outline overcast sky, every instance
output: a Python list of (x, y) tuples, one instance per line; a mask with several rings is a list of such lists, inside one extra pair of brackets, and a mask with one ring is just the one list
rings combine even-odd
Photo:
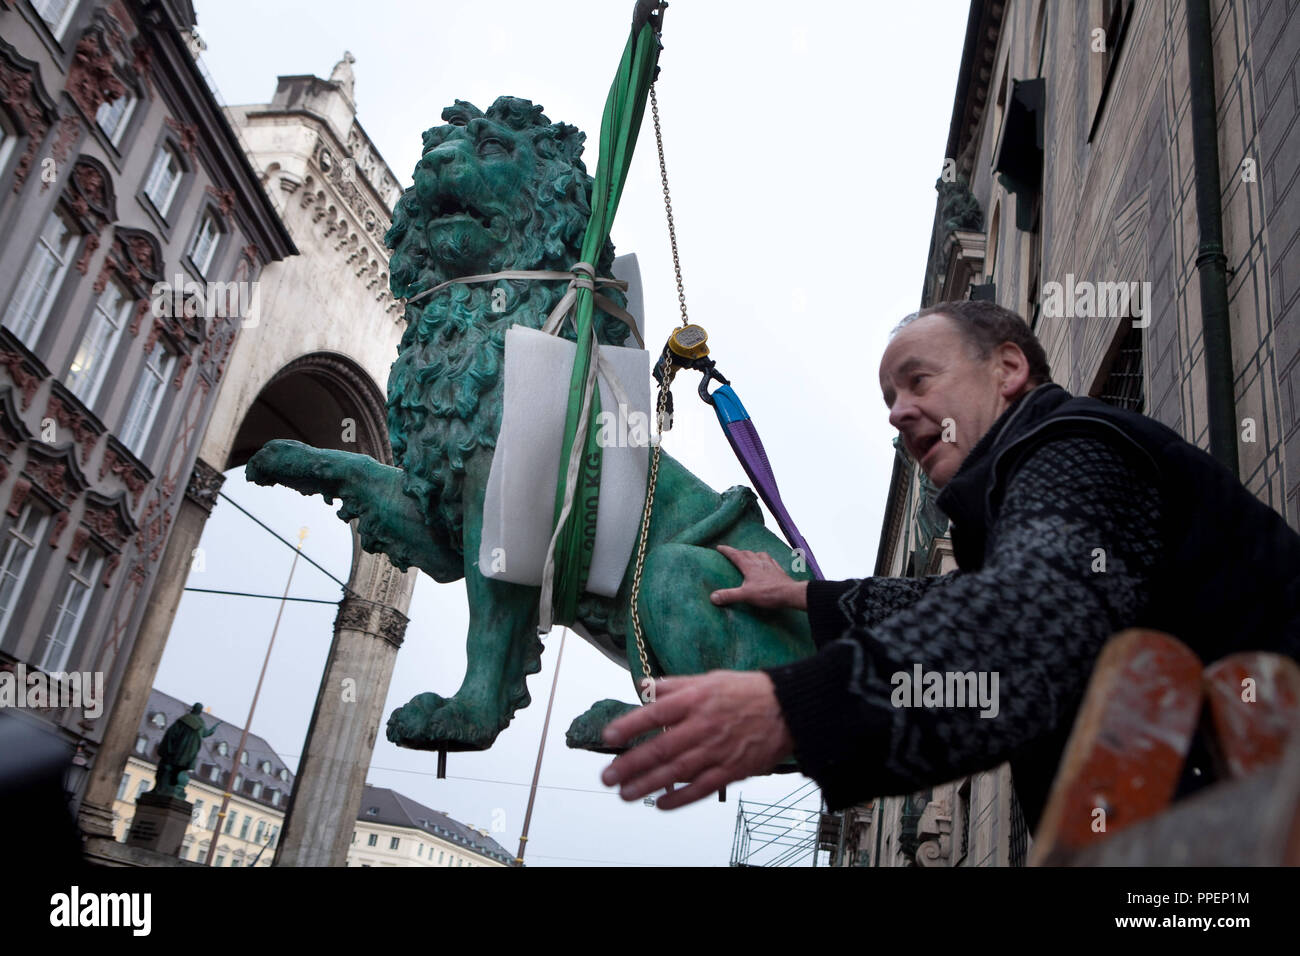
[[(675, 0), (667, 12), (658, 93), (690, 320), (705, 327), (720, 370), (730, 378), (761, 432), (788, 507), (829, 578), (862, 577), (872, 572), (894, 450), (876, 372), (890, 328), (918, 305), (969, 4), (962, 0), (907, 4)], [(420, 134), (458, 97), (485, 109), (499, 94), (526, 97), (588, 133), (587, 166), (594, 171), (601, 110), (627, 34), (633, 2), (605, 0), (317, 3), (198, 0), (199, 31), (209, 47), (203, 58), (227, 103), (269, 103), (278, 74), (328, 74), (346, 48), (355, 55), (357, 117), (405, 187), (420, 153)], [(629, 675), (573, 634), (567, 640), (526, 858), (529, 865), (727, 865), (740, 801), (773, 802), (809, 781), (796, 775), (755, 779), (731, 786), (725, 804), (713, 798), (669, 812), (622, 800), (598, 780), (609, 758), (566, 749), (563, 735), (571, 720), (602, 697), (635, 698)], [(448, 780), (435, 779), (436, 755), (397, 749), (380, 732), (368, 780), (489, 831), (509, 852), (516, 850), (561, 634), (557, 628), (529, 685), (533, 699), (486, 753), (449, 754)], [(188, 701), (200, 700), (227, 722), (244, 723), (278, 602), (190, 593), (184, 595), (157, 679), (157, 688)], [(292, 603), (286, 608), (253, 727), (296, 770), (331, 637), (335, 606)], [(656, 352), (679, 317), (649, 109), (612, 234), (618, 253), (637, 253), (645, 286), (647, 340)], [(467, 614), (463, 584), (440, 585), (420, 577), (384, 715), (422, 691), (454, 694), (464, 673)], [(204, 570), (191, 573), (193, 587), (280, 594), (293, 554), (225, 502), (220, 502), (203, 534)], [(224, 492), (290, 539), (308, 525), (305, 553), (345, 580), (352, 554), (349, 530), (320, 500), (245, 484), (241, 469), (228, 473)], [(676, 388), (677, 421), (664, 446), (717, 490), (747, 481), (711, 413), (694, 395), (696, 375), (686, 374)], [(339, 588), (316, 569), (300, 562), (291, 593), (337, 602)], [(801, 806), (815, 810), (818, 791), (808, 785)]]

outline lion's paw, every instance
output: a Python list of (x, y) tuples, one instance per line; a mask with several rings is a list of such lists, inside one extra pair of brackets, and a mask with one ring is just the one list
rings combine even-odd
[(418, 695), (390, 715), (386, 733), (389, 740), (398, 746), (414, 749), (452, 751), (484, 750), (491, 746), (500, 730), (497, 726), (487, 724), (455, 698), (446, 699), (431, 691)]

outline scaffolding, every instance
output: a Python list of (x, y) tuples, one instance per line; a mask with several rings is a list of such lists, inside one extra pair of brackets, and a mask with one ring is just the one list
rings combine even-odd
[(730, 865), (772, 867), (819, 866), (818, 855), (824, 844), (819, 839), (824, 825), (821, 795), (814, 781), (809, 780), (775, 803), (761, 803), (739, 799)]

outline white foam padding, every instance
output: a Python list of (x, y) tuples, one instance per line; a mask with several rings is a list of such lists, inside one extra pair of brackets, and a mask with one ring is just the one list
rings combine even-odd
[[(539, 587), (553, 519), (570, 378), (577, 346), (568, 340), (516, 325), (506, 331), (503, 415), (486, 491), (479, 563), (485, 577)], [(650, 419), (650, 382), (649, 353), (641, 349), (600, 345), (600, 353), (621, 386), (630, 407), (621, 415), (614, 395), (606, 383), (597, 378), (602, 411), (611, 413), (610, 420), (641, 422), (640, 427), (609, 427), (607, 435), (617, 440), (603, 448), (595, 543), (586, 591), (603, 596), (616, 596), (634, 547), (643, 510), (648, 474)], [(573, 510), (580, 515), (581, 502), (576, 500)]]

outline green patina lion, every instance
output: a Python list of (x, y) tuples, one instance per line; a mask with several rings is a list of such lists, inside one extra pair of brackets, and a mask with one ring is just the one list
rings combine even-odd
[[(361, 544), (369, 552), (386, 554), (398, 568), (418, 567), (441, 583), (465, 578), (470, 612), (466, 676), (454, 697), (422, 693), (390, 715), (387, 738), (402, 747), (448, 751), (486, 749), (530, 698), (525, 677), (540, 670), (541, 642), (536, 632), (538, 589), (484, 578), (477, 564), (486, 483), (502, 412), (504, 333), (514, 323), (539, 328), (565, 290), (565, 282), (504, 281), (455, 285), (406, 309), (407, 326), (388, 383), (388, 425), (396, 468), (362, 455), (271, 440), (247, 464), (249, 480), (342, 500), (339, 517), (357, 520)], [(585, 135), (565, 123), (552, 124), (531, 101), (501, 96), (485, 114), (464, 100), (443, 111), (444, 124), (423, 133), (423, 153), (386, 237), (393, 295), (407, 299), (450, 278), (506, 270), (567, 269), (578, 260), (592, 183), (580, 158)], [(796, 566), (790, 547), (764, 527), (754, 492), (738, 485), (719, 495), (665, 453), (662, 458), (641, 589), (640, 612), (654, 675), (693, 674), (717, 668), (752, 669), (794, 661), (814, 651), (804, 613), (711, 604), (710, 591), (739, 586), (741, 573), (713, 547), (718, 544), (769, 553), (786, 567)], [(639, 679), (642, 671), (629, 620), (631, 562), (616, 598), (583, 595), (573, 629)], [(568, 732), (568, 745), (607, 752), (598, 735), (605, 724), (634, 705), (603, 699), (574, 721)], [(600, 341), (622, 345), (628, 331), (619, 321), (598, 314)], [(608, 276), (614, 249), (608, 242), (596, 267)]]

